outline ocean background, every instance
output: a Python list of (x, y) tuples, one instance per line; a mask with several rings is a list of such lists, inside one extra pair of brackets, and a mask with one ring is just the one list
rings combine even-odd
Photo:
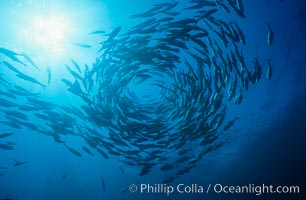
[[(272, 59), (273, 73), (271, 81), (266, 78), (266, 68), (263, 67), (263, 78), (256, 84), (251, 86), (244, 94), (241, 105), (231, 105), (227, 111), (228, 117), (239, 117), (234, 126), (222, 135), (229, 141), (220, 148), (209, 153), (188, 172), (166, 185), (176, 185), (182, 183), (186, 185), (196, 184), (206, 186), (210, 184), (237, 185), (259, 184), (284, 185), (300, 185), (301, 194), (264, 195), (258, 196), (251, 194), (217, 194), (212, 192), (208, 194), (142, 194), (138, 192), (122, 191), (133, 183), (138, 186), (142, 183), (161, 184), (166, 172), (157, 169), (144, 176), (140, 176), (141, 167), (127, 165), (111, 154), (107, 160), (98, 154), (92, 156), (82, 152), (82, 157), (76, 156), (67, 150), (64, 145), (55, 142), (53, 138), (25, 128), (16, 129), (0, 123), (0, 133), (11, 132), (16, 134), (0, 140), (15, 142), (14, 150), (0, 150), (0, 199), (41, 200), (88, 199), (92, 200), (105, 199), (302, 199), (305, 192), (306, 168), (306, 12), (306, 2), (302, 0), (268, 0), (243, 1), (246, 18), (234, 17), (226, 20), (238, 22), (246, 37), (246, 45), (243, 49), (248, 65), (252, 65), (254, 56), (261, 58), (264, 67), (269, 57)], [(142, 20), (129, 17), (134, 14), (143, 12), (151, 8), (152, 4), (171, 2), (158, 0), (143, 1), (137, 0), (130, 1), (126, 0), (80, 0), (32, 1), (2, 0), (0, 4), (0, 47), (25, 52), (35, 60), (38, 66), (43, 66), (40, 71), (33, 69), (32, 75), (47, 83), (46, 65), (52, 70), (52, 79), (50, 84), (44, 91), (40, 86), (23, 85), (32, 91), (41, 93), (45, 100), (60, 105), (78, 104), (76, 96), (68, 93), (59, 79), (68, 75), (64, 64), (70, 63), (71, 57), (81, 65), (87, 64), (91, 65), (96, 59), (101, 39), (99, 35), (88, 35), (92, 31), (103, 30), (109, 32), (121, 25), (123, 33)], [(51, 13), (71, 22), (70, 32), (64, 44), (42, 43), (33, 40), (33, 17), (47, 15)], [(266, 41), (268, 31), (265, 22), (269, 22), (274, 32), (273, 43), (269, 48)], [(71, 137), (68, 143), (77, 150), (82, 141), (78, 138)], [(150, 86), (135, 88), (135, 94), (146, 93)], [(70, 43), (90, 44), (92, 48), (83, 48)], [(14, 159), (28, 162), (20, 166), (14, 166)], [(18, 77), (7, 74), (7, 78), (18, 83)], [(45, 126), (47, 122), (39, 121), (39, 126)], [(0, 113), (1, 122), (6, 116)], [(105, 188), (101, 182), (101, 176), (105, 184)], [(1, 68), (1, 73), (8, 73)]]

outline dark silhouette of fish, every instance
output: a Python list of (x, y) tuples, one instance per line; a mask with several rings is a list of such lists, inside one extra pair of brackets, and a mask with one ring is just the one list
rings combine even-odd
[(14, 132), (6, 132), (8, 133), (4, 133), (0, 134), (0, 139), (5, 138), (11, 136), (15, 134)]
[(21, 73), (19, 70), (9, 63), (5, 61), (3, 61), (4, 65), (9, 69), (14, 72), (18, 74), (19, 73)]
[(121, 173), (124, 174), (124, 169), (120, 166), (119, 166)]
[(3, 54), (10, 58), (11, 60), (19, 63), (24, 65), (24, 63), (19, 60), (16, 56), (20, 55), (20, 54), (5, 48), (0, 47), (0, 54)]
[(15, 149), (14, 146), (10, 145), (11, 144), (0, 143), (0, 149), (7, 150), (14, 150)]
[(24, 52), (23, 51), (20, 55), (24, 57), (30, 64), (38, 70), (39, 70), (39, 68), (29, 55), (28, 55)]
[(150, 164), (146, 165), (142, 168), (142, 169), (140, 173), (140, 176), (142, 176), (146, 175), (150, 172), (154, 165)]
[(28, 163), (26, 162), (28, 161), (21, 161), (21, 162), (16, 160), (15, 158), (14, 160), (14, 164), (12, 165), (16, 166), (20, 166)]
[(268, 59), (268, 64), (267, 71), (266, 75), (268, 80), (271, 80), (272, 76), (272, 63), (271, 59)]
[(48, 80), (48, 85), (50, 85), (52, 74), (51, 70), (49, 66), (47, 66), (47, 70)]
[(74, 44), (76, 46), (84, 48), (91, 48), (92, 46), (88, 44), (85, 44), (73, 42), (71, 43)]
[(98, 148), (95, 149), (101, 154), (99, 155), (102, 155), (105, 159), (109, 159), (108, 155), (100, 149)]
[(107, 40), (112, 40), (113, 39), (117, 36), (121, 29), (120, 25), (119, 27), (115, 28), (109, 35), (108, 33), (109, 39)]
[(99, 34), (97, 35), (102, 35), (106, 33), (106, 31), (92, 31), (94, 32), (90, 32), (89, 34), (94, 35)]
[(80, 74), (81, 72), (81, 71), (80, 67), (77, 62), (73, 59), (71, 59), (72, 64), (73, 64), (78, 71)]
[(34, 83), (39, 85), (43, 87), (44, 89), (46, 86), (38, 81), (34, 78), (30, 76), (26, 75), (22, 73), (17, 73), (16, 76), (26, 81)]
[(70, 147), (65, 143), (64, 144), (64, 145), (70, 152), (79, 157), (82, 157), (82, 154), (76, 150)]
[(268, 26), (267, 42), (268, 45), (271, 46), (274, 38), (274, 34), (272, 29), (269, 23), (267, 22), (266, 21), (267, 28)]
[(231, 128), (234, 124), (234, 123), (240, 118), (236, 117), (235, 118), (229, 121), (228, 122), (224, 127), (223, 130), (226, 131)]
[(106, 187), (103, 177), (101, 176), (100, 178), (103, 190), (105, 191)]
[(94, 155), (87, 147), (83, 146), (82, 145), (82, 149), (87, 153), (90, 155), (94, 156)]

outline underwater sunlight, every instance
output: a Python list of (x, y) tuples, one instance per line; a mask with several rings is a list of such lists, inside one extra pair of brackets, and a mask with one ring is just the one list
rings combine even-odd
[(66, 21), (64, 17), (61, 17), (56, 14), (52, 16), (38, 16), (32, 17), (32, 20), (28, 23), (33, 26), (28, 26), (28, 29), (23, 30), (24, 36), (28, 38), (30, 43), (35, 43), (40, 46), (40, 47), (52, 52), (57, 53), (64, 53), (64, 44), (69, 38), (71, 33), (69, 29), (72, 25)]

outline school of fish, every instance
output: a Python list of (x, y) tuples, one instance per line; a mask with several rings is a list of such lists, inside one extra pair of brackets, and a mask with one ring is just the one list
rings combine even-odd
[[(148, 11), (130, 16), (141, 22), (124, 32), (120, 26), (110, 32), (96, 31), (89, 34), (103, 36), (96, 61), (91, 65), (80, 66), (74, 58), (64, 68), (71, 74), (70, 78), (61, 78), (63, 90), (77, 99), (78, 105), (66, 102), (63, 106), (44, 98), (43, 93), (31, 91), (31, 86), (35, 85), (47, 90), (52, 82), (52, 68), (48, 66), (46, 80), (40, 80), (24, 70), (27, 69), (38, 70), (42, 69), (24, 52), (19, 53), (3, 47), (0, 48), (1, 69), (0, 80), (0, 111), (2, 116), (0, 123), (15, 130), (28, 129), (49, 136), (76, 156), (82, 157), (84, 153), (93, 156), (98, 154), (107, 159), (113, 157), (125, 164), (139, 168), (139, 176), (145, 176), (155, 169), (165, 172), (163, 183), (168, 183), (189, 172), (208, 153), (221, 147), (226, 141), (219, 139), (222, 134), (230, 129), (239, 118), (227, 119), (227, 104), (241, 104), (245, 93), (251, 85), (259, 82), (265, 71), (268, 81), (272, 76), (272, 62), (270, 58), (266, 65), (255, 54), (252, 65), (248, 66), (243, 51), (247, 39), (238, 23), (231, 20), (221, 19), (220, 15), (245, 17), (242, 0), (187, 0), (156, 4)], [(0, 150), (15, 150), (15, 143), (3, 140), (13, 136), (15, 132), (0, 133)], [(82, 138), (85, 144), (78, 148), (70, 145), (65, 139), (67, 135)], [(270, 25), (267, 21), (267, 47), (272, 46), (273, 32)], [(134, 89), (144, 84), (152, 92), (148, 95), (142, 95)], [(81, 48), (91, 48), (91, 45), (73, 43)], [(101, 176), (101, 182), (105, 190), (105, 182)], [(21, 162), (15, 161), (15, 165), (26, 164)], [(13, 81), (14, 77), (19, 83)]]

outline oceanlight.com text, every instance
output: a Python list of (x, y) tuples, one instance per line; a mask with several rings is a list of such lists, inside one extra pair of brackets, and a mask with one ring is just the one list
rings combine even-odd
[(170, 195), (175, 193), (180, 194), (206, 194), (210, 193), (221, 194), (253, 194), (257, 196), (268, 194), (300, 194), (300, 186), (277, 186), (266, 184), (254, 185), (256, 184), (240, 185), (235, 185), (213, 184), (203, 185), (194, 183), (192, 184), (179, 184), (175, 185), (161, 184), (143, 184), (145, 183), (137, 185), (132, 183), (129, 188), (130, 192), (138, 192), (141, 194), (161, 194)]

